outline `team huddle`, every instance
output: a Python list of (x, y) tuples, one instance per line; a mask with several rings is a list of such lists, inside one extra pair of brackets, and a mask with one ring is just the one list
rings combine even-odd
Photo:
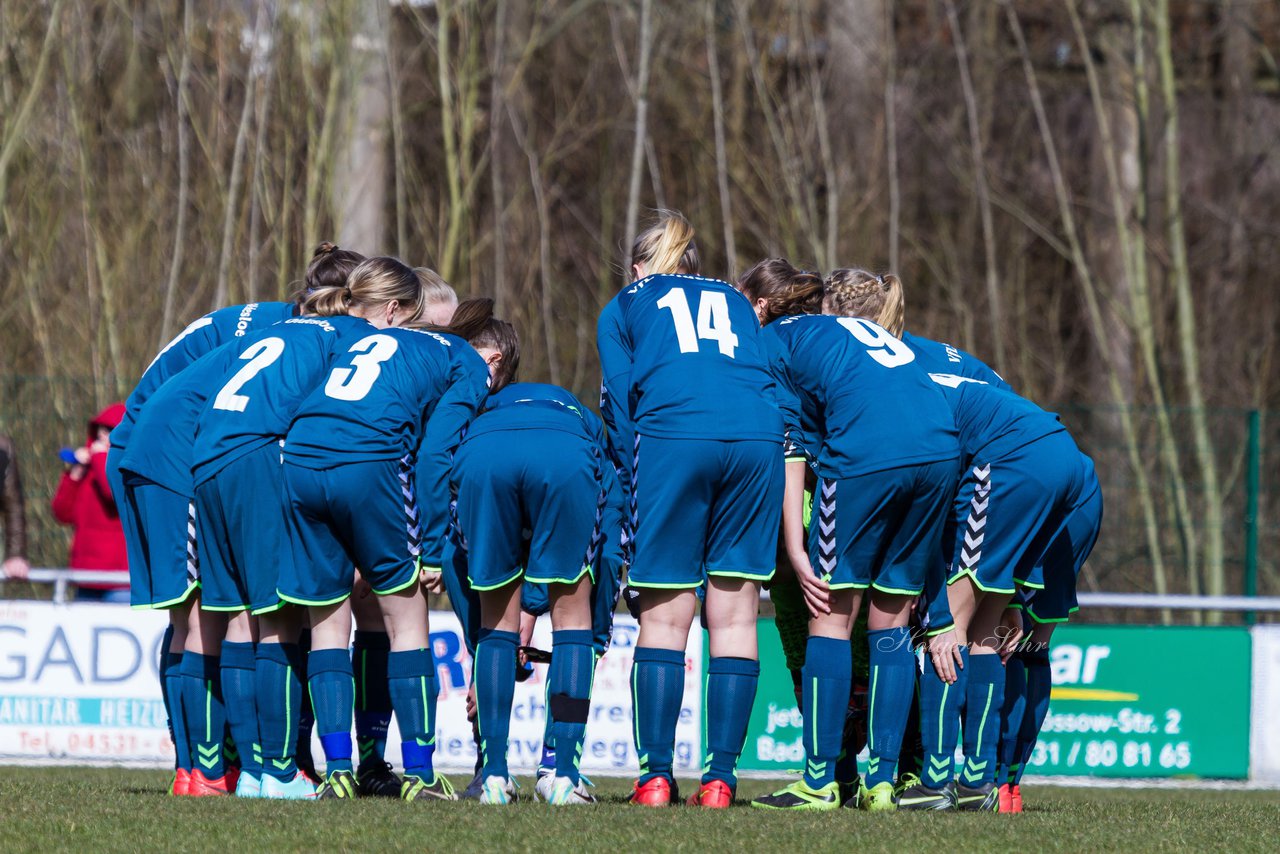
[[(225, 307), (193, 322), (156, 356), (127, 402), (125, 418), (112, 434), (108, 470), (128, 542), (133, 606), (170, 611), (160, 675), (176, 756), (173, 794), (302, 799), (378, 796), (507, 804), (518, 798), (506, 755), (515, 684), (544, 653), (528, 647), (530, 616), (549, 612), (553, 631), (547, 678), (547, 727), (533, 796), (556, 806), (596, 802), (579, 769), (596, 663), (607, 649), (620, 590), (640, 625), (631, 678), (638, 775), (631, 802), (656, 808), (678, 803), (673, 751), (684, 689), (686, 641), (699, 610), (709, 639), (703, 772), (690, 806), (730, 807), (759, 676), (757, 622), (762, 586), (770, 590), (803, 718), (804, 777), (751, 805), (768, 809), (953, 809), (1021, 811), (1020, 777), (1048, 708), (1050, 633), (1074, 611), (1076, 576), (1097, 538), (1103, 508), (1093, 466), (1059, 422), (966, 352), (904, 332), (904, 290), (897, 277), (841, 268), (822, 278), (779, 259), (759, 262), (734, 284), (703, 276), (691, 226), (670, 212), (639, 236), (631, 252), (632, 281), (599, 316), (600, 415), (560, 386), (517, 381), (521, 343), (487, 298), (462, 302), (434, 271), (321, 244), (293, 302)], [(474, 779), (460, 794), (433, 766), (438, 681), (429, 639), (427, 594), (447, 592), (474, 660), (469, 708), (479, 757)], [(382, 756), (393, 714), (401, 736), (401, 775)], [(325, 754), (322, 776), (309, 755), (313, 729)], [(865, 778), (855, 758), (868, 749)]]

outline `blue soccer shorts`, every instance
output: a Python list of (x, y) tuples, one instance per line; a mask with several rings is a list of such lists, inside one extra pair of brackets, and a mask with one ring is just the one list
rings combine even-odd
[(283, 567), (290, 562), (292, 555), (284, 508), (283, 468), (279, 443), (273, 442), (237, 459), (197, 486), (195, 492), (196, 511), (199, 519), (202, 566), (202, 609), (228, 611), (248, 610), (255, 614), (276, 610), (283, 604), (276, 593)]
[(773, 575), (785, 477), (782, 443), (762, 440), (725, 441), (637, 436), (633, 469), (630, 530), (632, 555), (628, 584), (638, 588), (692, 589), (701, 586), (707, 576), (737, 577), (764, 583)]
[(924, 589), (930, 572), (941, 574), (944, 566), (944, 527), (955, 486), (958, 461), (948, 460), (895, 468), (843, 479), (820, 478), (815, 493), (809, 532), (810, 559), (814, 572), (826, 581), (833, 590), (870, 588), (892, 594), (917, 595)]
[(192, 499), (130, 472), (122, 472), (125, 500), (136, 525), (136, 539), (129, 554), (130, 600), (134, 608), (168, 609), (181, 605), (187, 601), (200, 585), (195, 508)]
[(284, 462), (286, 518), (293, 559), (282, 566), (277, 591), (283, 601), (306, 606), (326, 606), (340, 602), (350, 596), (356, 566), (377, 595), (393, 594), (417, 583), (420, 545), (420, 519), (413, 484), (413, 460), (407, 456), (403, 459), (353, 462), (326, 469), (315, 469)]
[(1084, 486), (1082, 497), (1072, 509), (1065, 523), (1052, 540), (1033, 571), (1032, 583), (1041, 583), (1040, 587), (1029, 587), (1025, 592), (1025, 611), (1032, 620), (1038, 623), (1066, 622), (1078, 608), (1076, 593), (1078, 575), (1099, 537), (1103, 515), (1103, 497), (1091, 459), (1081, 453)]

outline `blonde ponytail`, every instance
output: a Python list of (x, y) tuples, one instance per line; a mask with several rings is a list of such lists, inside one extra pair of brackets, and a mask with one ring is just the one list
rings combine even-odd
[(300, 312), (304, 315), (312, 315), (326, 317), (348, 314), (350, 304), (352, 298), (350, 288), (343, 286), (330, 286), (315, 291), (305, 297), (300, 307)]
[(643, 265), (646, 275), (669, 274), (681, 273), (695, 275), (700, 272), (700, 258), (694, 238), (695, 234), (693, 227), (683, 215), (674, 210), (659, 210), (657, 221), (646, 229), (636, 238), (631, 251), (631, 265)]
[(896, 336), (900, 336), (905, 326), (905, 299), (903, 286), (899, 278), (892, 274), (879, 276), (862, 269), (843, 268), (833, 271), (824, 282), (825, 293), (823, 308), (824, 313), (865, 318), (874, 321)]

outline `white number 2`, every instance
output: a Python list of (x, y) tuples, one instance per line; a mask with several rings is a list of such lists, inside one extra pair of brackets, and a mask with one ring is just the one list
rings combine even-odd
[(837, 321), (854, 335), (860, 342), (868, 348), (868, 355), (884, 367), (892, 368), (907, 364), (913, 361), (915, 357), (913, 351), (904, 343), (879, 326), (860, 318), (841, 317)]
[(276, 361), (284, 351), (286, 342), (276, 337), (269, 337), (257, 342), (246, 349), (239, 358), (248, 363), (238, 370), (216, 395), (213, 405), (214, 409), (238, 412), (243, 412), (250, 401), (249, 397), (238, 393), (242, 387), (264, 369)]
[(381, 364), (391, 358), (398, 350), (398, 342), (395, 338), (384, 335), (372, 335), (359, 340), (348, 351), (361, 354), (352, 358), (350, 367), (335, 368), (331, 373), (325, 387), (325, 394), (334, 399), (357, 402), (366, 396), (381, 373)]
[(732, 331), (726, 294), (715, 291), (703, 291), (699, 301), (696, 331), (684, 288), (672, 289), (656, 303), (659, 308), (671, 309), (680, 351), (686, 353), (699, 351), (699, 339), (716, 341), (722, 354), (733, 359), (738, 343), (738, 336)]

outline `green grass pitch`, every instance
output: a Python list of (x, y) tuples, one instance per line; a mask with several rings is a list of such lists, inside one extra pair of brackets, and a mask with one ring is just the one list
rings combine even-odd
[[(66, 850), (85, 851), (358, 851), (369, 854), (393, 850), (512, 852), (639, 851), (819, 852), (1054, 851), (1275, 851), (1276, 830), (1280, 825), (1280, 794), (1273, 792), (1053, 788), (1032, 783), (1023, 788), (1028, 811), (1020, 816), (909, 813), (869, 814), (846, 810), (829, 813), (772, 814), (740, 806), (718, 813), (691, 809), (647, 810), (623, 804), (630, 783), (614, 779), (601, 781), (597, 792), (605, 802), (595, 807), (553, 809), (541, 803), (523, 802), (503, 810), (471, 803), (405, 804), (395, 801), (305, 803), (171, 798), (163, 792), (168, 779), (162, 772), (107, 769), (43, 769), (0, 767), (0, 851)], [(750, 780), (742, 782), (739, 795), (748, 798), (773, 789), (775, 782)], [(533, 781), (523, 780), (526, 795)]]

